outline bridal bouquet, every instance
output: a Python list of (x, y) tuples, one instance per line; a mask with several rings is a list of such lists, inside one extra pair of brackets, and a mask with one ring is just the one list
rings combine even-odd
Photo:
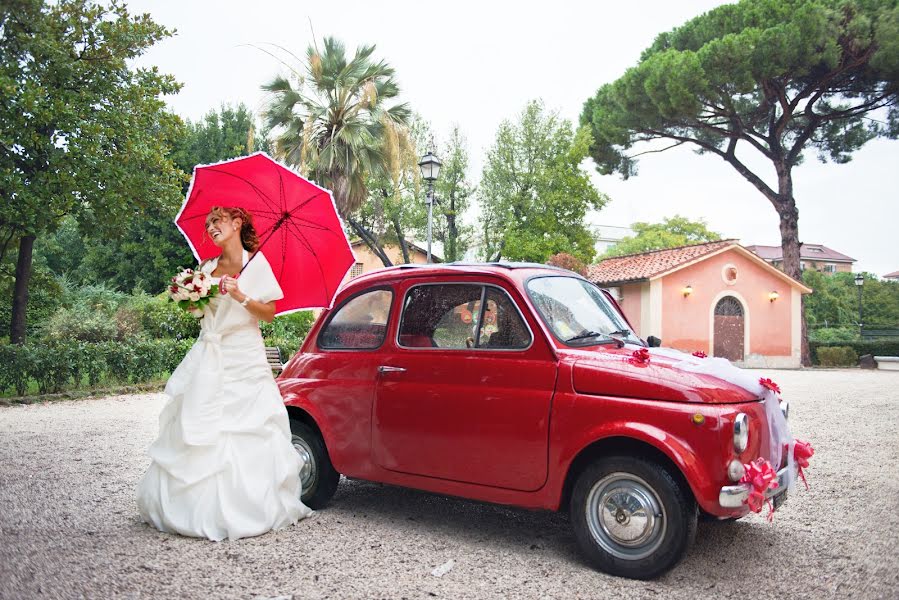
[(176, 303), (178, 307), (187, 311), (199, 319), (203, 316), (203, 309), (213, 295), (218, 294), (218, 285), (212, 283), (212, 278), (206, 273), (189, 269), (185, 269), (172, 277), (167, 292), (170, 300)]

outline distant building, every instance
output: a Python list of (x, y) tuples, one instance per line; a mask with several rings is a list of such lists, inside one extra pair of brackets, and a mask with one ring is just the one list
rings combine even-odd
[(884, 279), (892, 281), (899, 281), (899, 271), (895, 271), (895, 272), (890, 273), (883, 276), (883, 280)]
[(634, 236), (635, 232), (631, 229), (627, 227), (604, 225), (594, 225), (593, 230), (595, 238), (595, 246), (596, 256), (600, 256), (605, 253), (608, 249), (616, 244), (625, 237)]
[[(369, 247), (363, 240), (355, 240), (351, 245), (356, 261), (345, 281), (361, 275), (384, 267), (383, 262)], [(427, 250), (416, 243), (407, 242), (410, 263), (423, 264), (427, 262)], [(404, 262), (400, 246), (393, 244), (384, 245), (384, 251), (393, 264), (403, 264)], [(438, 254), (442, 254), (442, 247), (438, 244), (432, 244), (432, 262), (436, 263), (443, 262)]]
[(801, 332), (801, 295), (813, 291), (741, 246), (735, 239), (712, 242), (610, 258), (590, 267), (587, 278), (613, 292), (632, 325), (642, 338), (652, 335), (661, 338), (663, 345), (688, 352), (703, 351), (709, 355), (727, 358), (743, 366), (776, 368), (800, 366)]
[[(846, 272), (851, 272), (855, 259), (819, 244), (812, 244), (802, 243), (800, 247), (800, 267), (802, 271), (807, 269), (825, 273)], [(783, 258), (782, 246), (749, 245), (745, 248), (754, 253), (767, 262), (774, 265), (782, 270)]]

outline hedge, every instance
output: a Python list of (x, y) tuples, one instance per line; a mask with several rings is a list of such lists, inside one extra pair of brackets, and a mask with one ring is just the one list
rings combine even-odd
[(12, 388), (20, 396), (25, 394), (31, 381), (37, 384), (39, 394), (57, 393), (68, 387), (81, 387), (86, 376), (89, 387), (95, 387), (103, 380), (113, 380), (123, 383), (141, 383), (172, 371), (192, 345), (193, 340), (159, 340), (124, 342), (86, 342), (70, 340), (20, 345), (0, 344), (0, 394)]
[[(158, 340), (136, 340), (128, 342), (86, 342), (73, 340), (30, 343), (23, 345), (0, 344), (0, 394), (12, 389), (20, 396), (25, 395), (31, 382), (35, 383), (40, 394), (57, 393), (68, 387), (81, 388), (86, 377), (89, 388), (97, 387), (102, 380), (133, 384), (146, 382), (174, 371), (195, 340), (162, 339)], [(288, 357), (298, 349), (296, 339), (266, 339), (266, 345), (279, 346), (283, 357)]]
[(869, 354), (876, 356), (899, 356), (899, 340), (891, 339), (874, 339), (872, 340), (844, 341), (824, 342), (809, 342), (810, 352), (811, 352), (813, 364), (821, 364), (818, 351), (821, 348), (830, 348), (843, 347), (850, 348), (858, 356)]

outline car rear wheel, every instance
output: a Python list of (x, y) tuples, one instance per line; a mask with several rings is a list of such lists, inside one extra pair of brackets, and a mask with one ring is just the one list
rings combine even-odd
[(684, 555), (695, 537), (697, 522), (697, 507), (689, 491), (668, 469), (648, 459), (624, 456), (612, 456), (599, 459), (590, 465), (578, 476), (571, 495), (570, 513), (573, 529), (580, 548), (595, 567), (613, 575), (638, 579), (652, 579), (672, 568)]
[(302, 488), (301, 500), (307, 506), (313, 509), (325, 508), (335, 493), (340, 477), (332, 465), (322, 438), (315, 430), (305, 423), (290, 418), (290, 425), (294, 449), (303, 461), (303, 466), (299, 474)]

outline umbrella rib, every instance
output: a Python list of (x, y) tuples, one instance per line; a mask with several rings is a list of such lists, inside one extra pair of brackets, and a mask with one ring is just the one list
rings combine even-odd
[(315, 259), (315, 263), (318, 268), (322, 286), (325, 291), (326, 297), (330, 298), (331, 296), (323, 268), (317, 254), (309, 242), (300, 230), (296, 229), (294, 233), (298, 236), (298, 240), (306, 246)]
[(317, 254), (313, 246), (309, 242), (308, 240), (298, 227), (289, 220), (285, 221), (285, 223), (288, 228), (292, 231), (294, 235), (297, 239), (311, 254), (317, 258)]
[(213, 168), (208, 168), (209, 171), (229, 176), (244, 182), (250, 187), (269, 208), (274, 214), (280, 213), (277, 208), (277, 204), (274, 204), (270, 198), (265, 194), (251, 181), (246, 178), (229, 172), (224, 170)]
[(292, 217), (293, 213), (302, 208), (313, 200), (322, 195), (328, 192), (322, 191), (316, 194), (315, 194), (291, 209), (292, 210), (288, 211)]

